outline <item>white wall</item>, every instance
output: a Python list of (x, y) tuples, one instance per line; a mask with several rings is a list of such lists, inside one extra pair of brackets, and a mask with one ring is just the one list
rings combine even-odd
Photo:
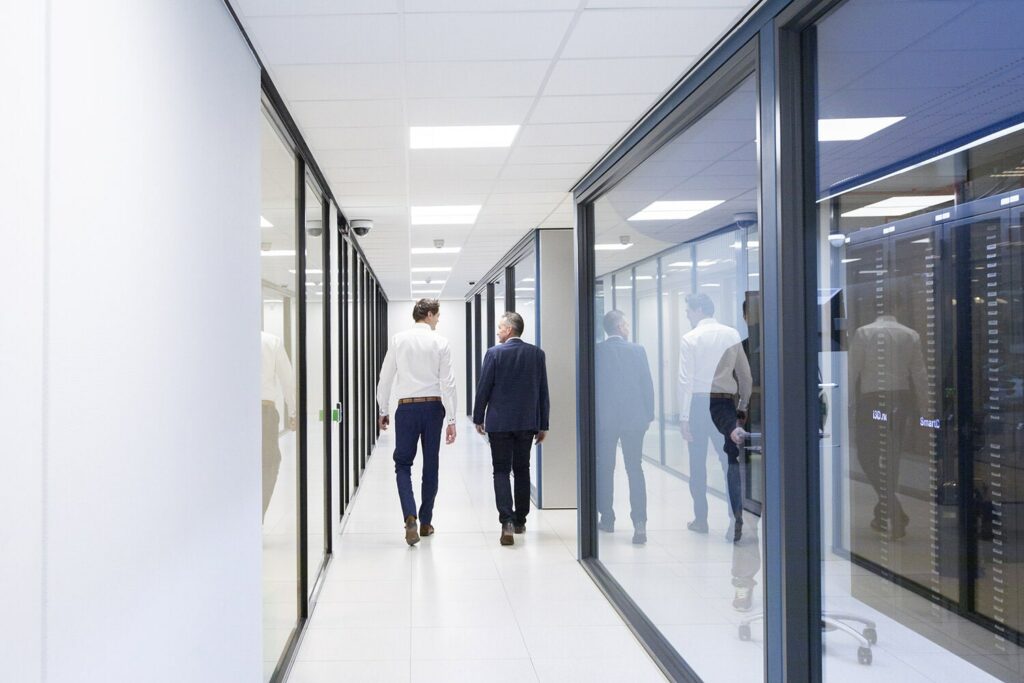
[[(446, 337), (450, 346), (456, 379), (458, 407), (458, 416), (466, 415), (466, 385), (465, 302), (461, 300), (441, 300), (441, 314), (436, 331)], [(389, 301), (388, 313), (389, 337), (413, 326), (412, 312), (415, 300), (397, 301)]]
[(22, 16), (0, 16), (3, 72), (22, 90), (4, 114), (3, 200), (4, 258), (11, 289), (4, 315), (3, 409), (5, 430), (2, 518), (3, 654), (6, 678), (22, 681), (255, 681), (261, 678), (260, 488), (259, 343), (259, 71), (223, 4), (206, 0), (168, 0), (144, 2), (52, 0), (48, 3), (3, 3)]

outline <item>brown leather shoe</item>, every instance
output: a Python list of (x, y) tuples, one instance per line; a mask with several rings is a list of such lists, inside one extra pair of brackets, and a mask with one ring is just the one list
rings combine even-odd
[(419, 533), (421, 537), (425, 537), (430, 536), (434, 534), (434, 527), (430, 524), (421, 524), (420, 526)]
[(408, 515), (405, 520), (405, 539), (409, 546), (412, 546), (419, 542), (420, 538), (419, 534), (417, 533), (416, 516)]
[(521, 524), (514, 525), (514, 533), (517, 534), (521, 534), (525, 533), (526, 527), (525, 523)]
[(500, 539), (500, 544), (504, 546), (512, 545), (514, 544), (513, 525), (510, 521), (502, 524), (502, 529)]

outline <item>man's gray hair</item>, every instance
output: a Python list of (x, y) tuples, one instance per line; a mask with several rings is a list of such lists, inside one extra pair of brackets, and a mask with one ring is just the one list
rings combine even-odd
[(501, 321), (505, 323), (512, 328), (514, 336), (519, 337), (523, 334), (525, 326), (522, 316), (516, 312), (508, 311), (502, 315)]

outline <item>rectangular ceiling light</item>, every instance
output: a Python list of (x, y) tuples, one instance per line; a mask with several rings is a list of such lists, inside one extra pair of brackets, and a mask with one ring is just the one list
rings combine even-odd
[(417, 273), (447, 272), (449, 272), (453, 269), (450, 267), (413, 267), (410, 272)]
[(446, 280), (437, 281), (417, 280), (412, 280), (410, 284), (417, 285), (427, 285), (442, 286), (445, 284)]
[(594, 249), (600, 251), (607, 251), (624, 250), (629, 248), (633, 246), (633, 243), (621, 244), (623, 243), (608, 243), (606, 244), (595, 244)]
[(686, 261), (680, 261), (674, 262), (668, 264), (669, 267), (686, 268), (692, 267), (692, 262)]
[(877, 217), (900, 216), (924, 209), (928, 207), (948, 202), (955, 200), (955, 195), (936, 195), (902, 196), (893, 197), (853, 210), (843, 213), (841, 217)]
[(413, 206), (411, 210), (411, 225), (443, 225), (474, 224), (482, 205), (448, 205), (446, 206)]
[(414, 255), (441, 254), (455, 254), (460, 253), (462, 247), (444, 247), (440, 248), (432, 247), (427, 247), (425, 248), (412, 248), (410, 252)]
[(722, 204), (724, 200), (688, 200), (684, 201), (656, 201), (628, 218), (629, 221), (670, 220), (683, 220), (691, 218), (703, 212)]
[(410, 149), (455, 149), (478, 148), (506, 148), (511, 146), (519, 130), (520, 125), (484, 125), (482, 126), (438, 126), (434, 127), (418, 126), (410, 126)]
[(819, 119), (818, 124), (818, 140), (822, 142), (829, 141), (848, 141), (861, 140), (907, 118), (899, 115), (898, 117), (843, 118), (827, 119)]
[(261, 252), (261, 256), (287, 256), (294, 257), (296, 254), (295, 250), (266, 250)]
[(261, 215), (260, 218), (260, 228), (270, 228), (274, 227), (273, 224)]

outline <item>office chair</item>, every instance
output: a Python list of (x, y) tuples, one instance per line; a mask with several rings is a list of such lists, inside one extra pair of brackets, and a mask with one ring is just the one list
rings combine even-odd
[[(821, 629), (826, 632), (838, 630), (848, 634), (858, 642), (858, 663), (866, 665), (871, 665), (873, 659), (871, 646), (877, 643), (877, 634), (875, 622), (858, 616), (844, 613), (824, 612), (821, 618)], [(762, 611), (743, 620), (738, 627), (739, 638), (744, 641), (749, 641), (751, 637), (751, 625), (756, 622), (765, 619)], [(865, 627), (859, 631), (847, 622), (853, 622), (861, 624)]]

